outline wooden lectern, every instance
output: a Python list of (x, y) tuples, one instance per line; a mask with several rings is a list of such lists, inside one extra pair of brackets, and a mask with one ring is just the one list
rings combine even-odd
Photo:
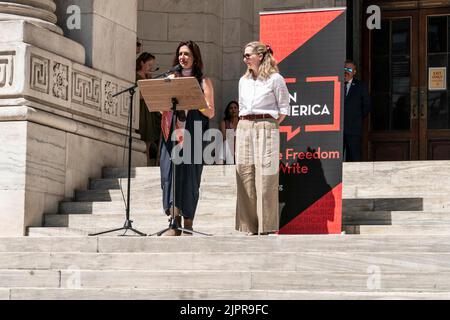
[[(172, 124), (172, 128), (176, 128), (177, 115), (177, 111), (182, 110), (200, 110), (208, 108), (204, 95), (196, 78), (192, 77), (182, 77), (178, 78), (152, 79), (138, 81), (138, 86), (143, 97), (150, 112), (173, 111)], [(176, 190), (175, 186), (176, 182), (176, 177), (175, 170), (176, 166), (172, 158), (172, 192), (173, 196), (172, 213), (169, 225), (166, 229), (154, 234), (160, 236), (167, 231), (172, 229), (193, 234), (198, 234), (206, 236), (210, 235), (182, 228), (178, 224), (175, 219)]]
[(173, 111), (173, 99), (176, 99), (177, 103), (176, 110), (194, 110), (207, 108), (207, 104), (197, 79), (193, 77), (184, 77), (180, 78), (174, 78), (139, 80), (138, 84), (141, 94), (143, 97), (150, 112), (169, 111)]

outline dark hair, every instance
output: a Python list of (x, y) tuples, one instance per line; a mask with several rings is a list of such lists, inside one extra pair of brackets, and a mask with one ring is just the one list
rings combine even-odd
[(150, 53), (146, 52), (142, 52), (144, 53), (140, 54), (136, 61), (136, 71), (139, 71), (141, 68), (141, 63), (145, 63), (150, 60), (154, 60), (156, 59), (154, 55)]
[(231, 100), (233, 101), (230, 101), (225, 109), (224, 113), (225, 115), (224, 120), (226, 120), (230, 121), (231, 119), (230, 109), (232, 104), (236, 104), (238, 107), (239, 109), (239, 103), (237, 101)]
[(351, 64), (356, 67), (356, 65), (354, 61), (350, 59), (347, 59), (345, 62), (345, 64)]
[(181, 47), (186, 46), (189, 48), (192, 53), (194, 61), (193, 64), (193, 73), (194, 77), (196, 77), (200, 84), (202, 82), (203, 78), (203, 67), (204, 67), (200, 50), (199, 46), (193, 41), (189, 40), (190, 41), (181, 42), (178, 46), (176, 52), (176, 54), (173, 61), (173, 66), (175, 66), (179, 64), (179, 52)]

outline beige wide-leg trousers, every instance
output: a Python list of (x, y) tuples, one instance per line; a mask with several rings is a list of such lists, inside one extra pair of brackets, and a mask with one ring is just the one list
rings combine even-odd
[(255, 233), (256, 234), (275, 232), (279, 230), (279, 205), (278, 201), (279, 185), (279, 154), (280, 150), (279, 133), (279, 127), (276, 119), (263, 119), (259, 120), (242, 120), (239, 122), (236, 134), (236, 154), (237, 188), (236, 230), (243, 232)]

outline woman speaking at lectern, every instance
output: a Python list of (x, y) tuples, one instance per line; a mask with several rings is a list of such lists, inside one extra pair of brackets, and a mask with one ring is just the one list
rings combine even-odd
[[(191, 163), (182, 163), (176, 166), (175, 172), (176, 184), (175, 211), (174, 215), (178, 226), (181, 226), (181, 218), (183, 217), (184, 229), (192, 230), (193, 226), (193, 222), (199, 198), (199, 193), (203, 164), (194, 163), (194, 145), (196, 141), (203, 141), (203, 137), (195, 137), (194, 124), (201, 125), (202, 130), (201, 135), (208, 129), (209, 119), (213, 118), (215, 113), (214, 104), (214, 93), (212, 83), (210, 79), (204, 76), (203, 71), (203, 64), (200, 50), (197, 44), (192, 41), (188, 41), (179, 43), (172, 66), (181, 65), (181, 71), (174, 74), (173, 77), (195, 77), (199, 83), (204, 94), (207, 104), (207, 108), (199, 110), (177, 111), (177, 120), (176, 128), (172, 128), (172, 122), (173, 112), (169, 111), (163, 113), (161, 125), (162, 129), (161, 158), (160, 162), (161, 172), (161, 182), (163, 194), (163, 205), (166, 215), (172, 215), (173, 196), (172, 191), (172, 166), (171, 155), (173, 147), (178, 143), (182, 143), (183, 151), (184, 156), (188, 151), (191, 156)], [(180, 236), (181, 232), (170, 228), (163, 236)], [(183, 131), (190, 134), (190, 143), (183, 144)], [(172, 136), (176, 129), (176, 142), (172, 141)], [(201, 150), (202, 154), (200, 159), (203, 159), (203, 146), (196, 150)], [(189, 232), (182, 235), (191, 235)]]

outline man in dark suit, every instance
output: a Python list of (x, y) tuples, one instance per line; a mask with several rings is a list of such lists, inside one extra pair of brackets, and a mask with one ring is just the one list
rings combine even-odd
[(345, 72), (344, 76), (345, 80), (344, 92), (345, 96), (344, 109), (344, 150), (346, 161), (351, 162), (355, 162), (362, 161), (362, 131), (364, 118), (369, 114), (371, 107), (370, 99), (367, 88), (362, 82), (354, 78), (356, 74), (356, 67), (353, 61), (347, 60), (345, 63)]

